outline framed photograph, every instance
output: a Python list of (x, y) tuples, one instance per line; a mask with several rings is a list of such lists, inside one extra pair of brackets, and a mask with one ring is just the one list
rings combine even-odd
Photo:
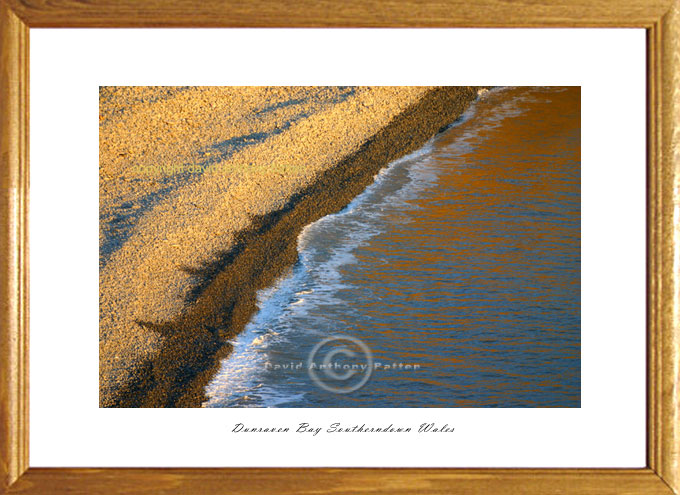
[(0, 150), (2, 158), (2, 310), (0, 406), (3, 493), (320, 493), (679, 493), (680, 473), (677, 247), (680, 6), (678, 1), (598, 1), (585, 7), (568, 2), (466, 4), (351, 2), (340, 5), (171, 1), (99, 4), (0, 2)]

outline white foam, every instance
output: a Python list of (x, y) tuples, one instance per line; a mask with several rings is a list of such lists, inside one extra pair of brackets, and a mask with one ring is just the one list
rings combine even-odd
[[(204, 407), (255, 406), (273, 407), (301, 399), (305, 394), (289, 390), (285, 393), (263, 383), (262, 377), (269, 359), (267, 351), (270, 345), (301, 336), (290, 333), (303, 332), (321, 333), (333, 323), (323, 321), (323, 311), (317, 311), (315, 324), (306, 329), (295, 325), (295, 320), (308, 316), (313, 308), (343, 303), (336, 296), (339, 290), (346, 288), (342, 281), (341, 267), (356, 263), (353, 251), (379, 233), (388, 225), (382, 218), (387, 214), (419, 207), (414, 201), (422, 190), (436, 185), (438, 173), (430, 157), (434, 150), (435, 136), (418, 150), (391, 163), (376, 174), (373, 182), (341, 211), (324, 217), (304, 227), (297, 239), (299, 263), (273, 286), (258, 293), (258, 311), (233, 343), (234, 349), (231, 355), (223, 361), (220, 371), (206, 389), (208, 400)], [(463, 150), (476, 137), (476, 133), (465, 132), (454, 144), (456, 152)], [(476, 110), (474, 101), (466, 112), (453, 125), (457, 126), (469, 120)], [(512, 105), (498, 108), (499, 119), (512, 115), (513, 109)]]

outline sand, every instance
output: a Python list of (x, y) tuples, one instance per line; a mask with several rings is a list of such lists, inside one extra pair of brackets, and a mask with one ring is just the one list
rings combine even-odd
[(373, 175), (389, 162), (420, 147), (441, 128), (453, 122), (476, 96), (478, 88), (380, 87), (246, 87), (130, 88), (100, 89), (100, 407), (162, 407), (199, 406), (203, 400), (203, 388), (230, 350), (229, 339), (240, 332), (256, 309), (255, 292), (272, 284), (296, 259), (296, 238), (302, 227), (326, 214), (338, 211), (372, 182)]

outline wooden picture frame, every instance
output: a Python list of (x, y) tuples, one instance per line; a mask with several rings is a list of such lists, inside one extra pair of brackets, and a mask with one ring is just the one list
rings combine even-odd
[[(66, 0), (0, 0), (0, 273), (0, 491), (33, 494), (62, 493), (339, 493), (519, 493), (680, 494), (680, 273), (680, 224), (675, 224), (680, 208), (680, 0), (539, 0), (530, 2), (441, 0), (390, 2), (363, 0), (286, 2), (282, 0), (110, 0), (73, 2)], [(362, 469), (37, 469), (29, 467), (28, 299), (29, 83), (29, 34), (32, 27), (184, 27), (639, 27), (647, 30), (648, 157), (647, 246), (648, 423), (647, 466), (641, 469)]]

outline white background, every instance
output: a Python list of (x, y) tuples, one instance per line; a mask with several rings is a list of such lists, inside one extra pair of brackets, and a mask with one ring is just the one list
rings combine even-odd
[[(507, 467), (641, 467), (645, 466), (645, 36), (643, 30), (195, 30), (31, 30), (31, 425), (30, 466), (420, 466)], [(261, 409), (107, 410), (98, 408), (98, 85), (167, 85), (582, 85), (582, 409)], [(230, 434), (236, 421), (254, 426), (283, 425), (293, 427), (302, 421), (323, 427), (333, 422), (415, 426), (429, 420), (456, 426), (454, 434), (339, 434)]]

